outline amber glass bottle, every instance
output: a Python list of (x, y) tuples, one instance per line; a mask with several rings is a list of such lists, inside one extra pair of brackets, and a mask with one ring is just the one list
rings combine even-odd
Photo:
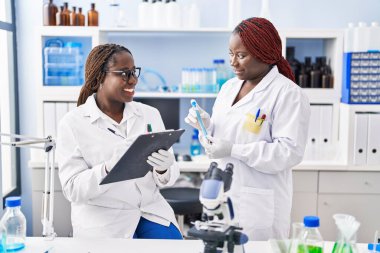
[(71, 8), (73, 9), (71, 13), (70, 14), (70, 25), (73, 26), (77, 26), (77, 22), (76, 24), (77, 18), (76, 7), (74, 6)]
[(43, 20), (44, 26), (55, 26), (57, 25), (56, 16), (58, 9), (56, 5), (54, 3), (53, 5), (53, 0), (49, 0), (49, 2), (44, 5), (43, 10)]
[(78, 19), (77, 25), (80, 26), (85, 26), (85, 17), (82, 13), (82, 9), (80, 6), (78, 9), (79, 12), (77, 14), (77, 21)]
[(95, 9), (95, 3), (91, 3), (91, 8), (88, 12), (88, 26), (98, 26), (98, 13)]
[(66, 26), (70, 26), (70, 12), (68, 8), (68, 3), (66, 2), (64, 2), (64, 6), (61, 17), (61, 22), (62, 24), (60, 25)]
[(56, 14), (56, 24), (57, 26), (61, 26), (63, 25), (62, 20), (62, 15), (64, 7), (62, 6), (60, 6), (60, 8), (58, 12)]

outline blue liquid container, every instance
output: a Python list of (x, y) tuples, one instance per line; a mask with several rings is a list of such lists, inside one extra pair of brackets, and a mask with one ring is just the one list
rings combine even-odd
[(25, 246), (26, 230), (26, 220), (24, 215), (21, 211), (21, 197), (8, 197), (5, 201), (6, 210), (4, 215), (1, 220), (1, 224), (3, 224), (7, 232), (6, 241), (6, 246), (7, 252), (14, 252), (22, 250)]
[(83, 78), (84, 74), (83, 69), (83, 58), (82, 47), (81, 43), (74, 42), (70, 42), (64, 43), (58, 39), (53, 39), (47, 41), (45, 45), (44, 52), (44, 85), (51, 86), (78, 86), (82, 85), (84, 80)]
[(198, 139), (198, 130), (196, 129), (194, 129), (194, 133), (193, 134), (191, 143), (190, 148), (190, 152), (191, 156), (194, 156), (201, 155), (202, 149), (201, 145)]
[(214, 66), (216, 70), (216, 83), (219, 85), (218, 90), (220, 90), (220, 89), (225, 82), (229, 79), (229, 74), (227, 68), (226, 68), (224, 59), (215, 59), (213, 62)]

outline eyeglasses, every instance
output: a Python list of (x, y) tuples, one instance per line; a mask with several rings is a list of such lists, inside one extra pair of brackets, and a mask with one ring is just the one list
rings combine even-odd
[(120, 70), (106, 71), (106, 73), (115, 73), (120, 75), (124, 81), (128, 81), (132, 76), (136, 78), (140, 77), (141, 67), (137, 67), (130, 70), (129, 69), (124, 71), (125, 70)]

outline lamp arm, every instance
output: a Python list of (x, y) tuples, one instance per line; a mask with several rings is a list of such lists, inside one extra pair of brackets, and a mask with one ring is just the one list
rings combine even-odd
[[(54, 139), (50, 136), (43, 138), (38, 138), (15, 134), (1, 133), (0, 132), (0, 136), (4, 136), (8, 137), (12, 140), (8, 142), (2, 142), (0, 138), (0, 144), (18, 148), (26, 148), (43, 149), (45, 152), (45, 173), (42, 211), (43, 217), (41, 217), (41, 220), (43, 227), (42, 235), (49, 239), (54, 239), (56, 236), (53, 225), (54, 201), (54, 187), (55, 165), (55, 143)], [(38, 146), (38, 144), (43, 144), (42, 146)], [(50, 169), (50, 175), (48, 174)]]

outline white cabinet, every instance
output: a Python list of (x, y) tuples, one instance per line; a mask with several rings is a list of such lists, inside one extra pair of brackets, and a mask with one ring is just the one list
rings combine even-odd
[(318, 181), (318, 171), (293, 171), (293, 203), (292, 207), (291, 218), (292, 222), (303, 222), (303, 217), (307, 215), (317, 215), (317, 203)]
[(374, 232), (380, 228), (380, 221), (379, 217), (380, 209), (380, 187), (379, 183), (380, 177), (380, 172), (320, 172), (319, 183), (318, 208), (318, 214), (321, 220), (321, 232), (325, 240), (336, 240), (337, 233), (335, 223), (332, 216), (337, 213), (344, 213), (352, 215), (361, 223), (358, 234), (358, 242), (367, 242), (372, 241)]

